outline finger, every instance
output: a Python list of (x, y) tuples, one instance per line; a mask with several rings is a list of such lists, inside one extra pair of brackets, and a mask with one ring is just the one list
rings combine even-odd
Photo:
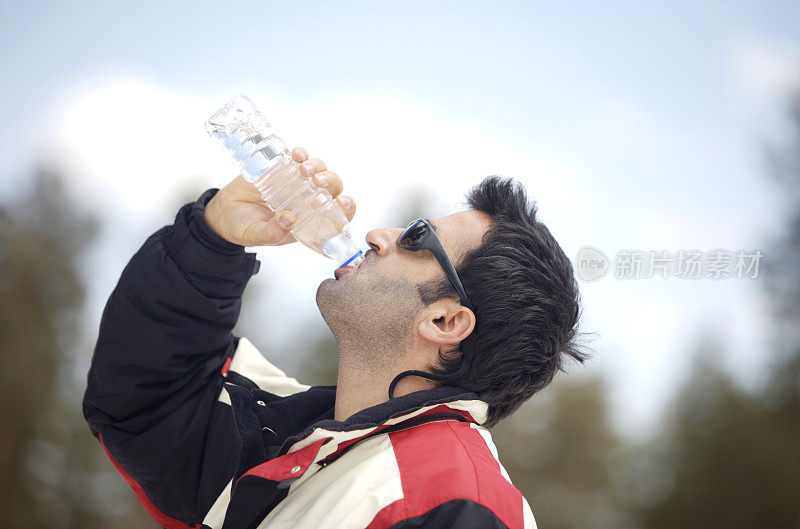
[(317, 172), (313, 177), (313, 182), (318, 186), (328, 190), (332, 197), (337, 197), (342, 192), (343, 184), (340, 177), (335, 172), (329, 171)]
[(293, 236), (293, 234), (289, 231), (285, 232), (285, 236), (281, 239), (274, 243), (275, 246), (287, 244), (294, 242), (296, 242), (296, 240)]
[(294, 241), (291, 231), (293, 224), (293, 217), (291, 213), (287, 212), (282, 213), (266, 222), (262, 222), (252, 225), (252, 232), (245, 235), (246, 239), (252, 241), (252, 245), (257, 246), (271, 245), (271, 246), (283, 244)]
[(280, 227), (284, 230), (289, 231), (293, 226), (295, 222), (296, 218), (294, 213), (290, 211), (283, 211), (275, 216), (275, 220)]
[(308, 153), (304, 148), (300, 147), (295, 147), (291, 152), (292, 158), (296, 163), (301, 163), (308, 159)]
[(335, 198), (344, 212), (348, 221), (352, 220), (355, 214), (356, 210), (356, 206), (354, 201), (352, 197), (346, 196), (340, 196)]
[(321, 160), (317, 158), (308, 159), (308, 160), (301, 164), (301, 172), (304, 176), (309, 177), (318, 172), (322, 172), (327, 170), (326, 164)]
[(291, 231), (294, 227), (296, 220), (295, 214), (290, 211), (282, 211), (271, 220), (271, 222), (276, 223), (283, 233), (283, 237), (277, 237), (273, 245), (282, 245), (296, 241), (295, 240)]

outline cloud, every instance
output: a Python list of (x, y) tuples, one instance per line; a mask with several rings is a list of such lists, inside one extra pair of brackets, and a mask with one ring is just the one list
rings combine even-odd
[(797, 44), (780, 41), (761, 35), (748, 34), (732, 36), (729, 40), (727, 48), (728, 64), (743, 95), (756, 100), (770, 100), (785, 95), (788, 91), (800, 89), (800, 48)]
[[(247, 93), (264, 112), (290, 146), (302, 145), (343, 177), (346, 193), (354, 196), (358, 205), (357, 225), (364, 221), (362, 232), (387, 217), (384, 213), (410, 188), (427, 188), (438, 200), (452, 205), (461, 201), (467, 189), (488, 174), (513, 175), (554, 203), (572, 198), (578, 190), (570, 171), (558, 163), (513, 150), (477, 125), (444, 115), (412, 102), (384, 97), (352, 95), (332, 97), (298, 109), (265, 93)], [(53, 125), (56, 148), (76, 176), (70, 186), (83, 198), (116, 213), (141, 218), (172, 209), (177, 195), (225, 185), (236, 173), (221, 150), (206, 135), (203, 122), (234, 93), (218, 98), (174, 92), (142, 78), (126, 76), (97, 80), (61, 103)], [(449, 210), (430, 214), (448, 214)]]
[(103, 80), (63, 102), (53, 123), (56, 148), (74, 176), (69, 183), (73, 193), (94, 204), (99, 210), (107, 209), (118, 215), (145, 217), (172, 207), (176, 195), (183, 195), (193, 183), (200, 194), (205, 185), (214, 184), (209, 175), (232, 174), (233, 170), (214, 148), (203, 127), (204, 119), (215, 109), (204, 100), (168, 90), (138, 78), (118, 77), (110, 80)]

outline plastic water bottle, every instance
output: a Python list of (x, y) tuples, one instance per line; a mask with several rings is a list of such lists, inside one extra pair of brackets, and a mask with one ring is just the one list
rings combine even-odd
[(243, 177), (257, 188), (264, 202), (276, 215), (282, 212), (288, 212), (295, 222), (291, 231), (296, 240), (317, 252), (336, 261), (339, 266), (351, 265), (358, 266), (364, 257), (362, 251), (353, 244), (347, 219), (343, 211), (328, 191), (315, 185), (311, 180), (300, 173), (300, 167), (268, 121), (247, 97), (240, 95), (230, 100), (225, 106), (211, 116), (205, 126), (209, 135), (221, 142), (225, 150), (231, 154)]

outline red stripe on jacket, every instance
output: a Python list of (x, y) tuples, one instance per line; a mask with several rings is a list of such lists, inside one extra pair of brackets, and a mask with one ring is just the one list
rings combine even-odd
[(132, 489), (139, 500), (149, 515), (160, 525), (166, 529), (197, 529), (201, 527), (201, 523), (194, 526), (190, 526), (174, 518), (170, 517), (158, 509), (146, 494), (140, 484), (133, 479), (111, 455), (104, 443), (102, 438), (102, 434), (99, 434), (99, 439), (102, 447), (116, 469)]
[(449, 501), (461, 499), (470, 500), (487, 508), (510, 529), (522, 529), (524, 525), (521, 493), (500, 474), (500, 467), (480, 433), (467, 424), (455, 421), (443, 421), (395, 432), (389, 434), (399, 468), (404, 497), (383, 508), (366, 529), (375, 529), (388, 527), (400, 521), (422, 515)]

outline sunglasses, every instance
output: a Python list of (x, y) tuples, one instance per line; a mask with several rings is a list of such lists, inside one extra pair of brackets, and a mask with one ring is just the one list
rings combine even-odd
[(447, 255), (440, 241), (432, 224), (426, 219), (418, 219), (411, 222), (398, 238), (397, 243), (400, 247), (410, 251), (417, 251), (425, 249), (430, 250), (439, 263), (450, 282), (460, 296), (462, 305), (472, 308), (472, 304), (466, 293), (454, 267), (451, 261)]
[[(444, 250), (432, 224), (426, 219), (417, 219), (409, 224), (397, 240), (398, 246), (409, 251), (430, 250), (436, 258), (449, 280), (460, 296), (462, 305), (473, 309), (473, 305), (466, 293), (451, 261)], [(397, 375), (392, 381), (389, 387), (389, 399), (393, 398), (394, 390), (397, 384), (403, 377), (411, 375), (444, 382), (457, 380), (468, 372), (472, 362), (475, 338), (475, 332), (473, 332), (461, 343), (462, 355), (461, 365), (454, 373), (442, 375), (416, 370), (408, 370)]]

